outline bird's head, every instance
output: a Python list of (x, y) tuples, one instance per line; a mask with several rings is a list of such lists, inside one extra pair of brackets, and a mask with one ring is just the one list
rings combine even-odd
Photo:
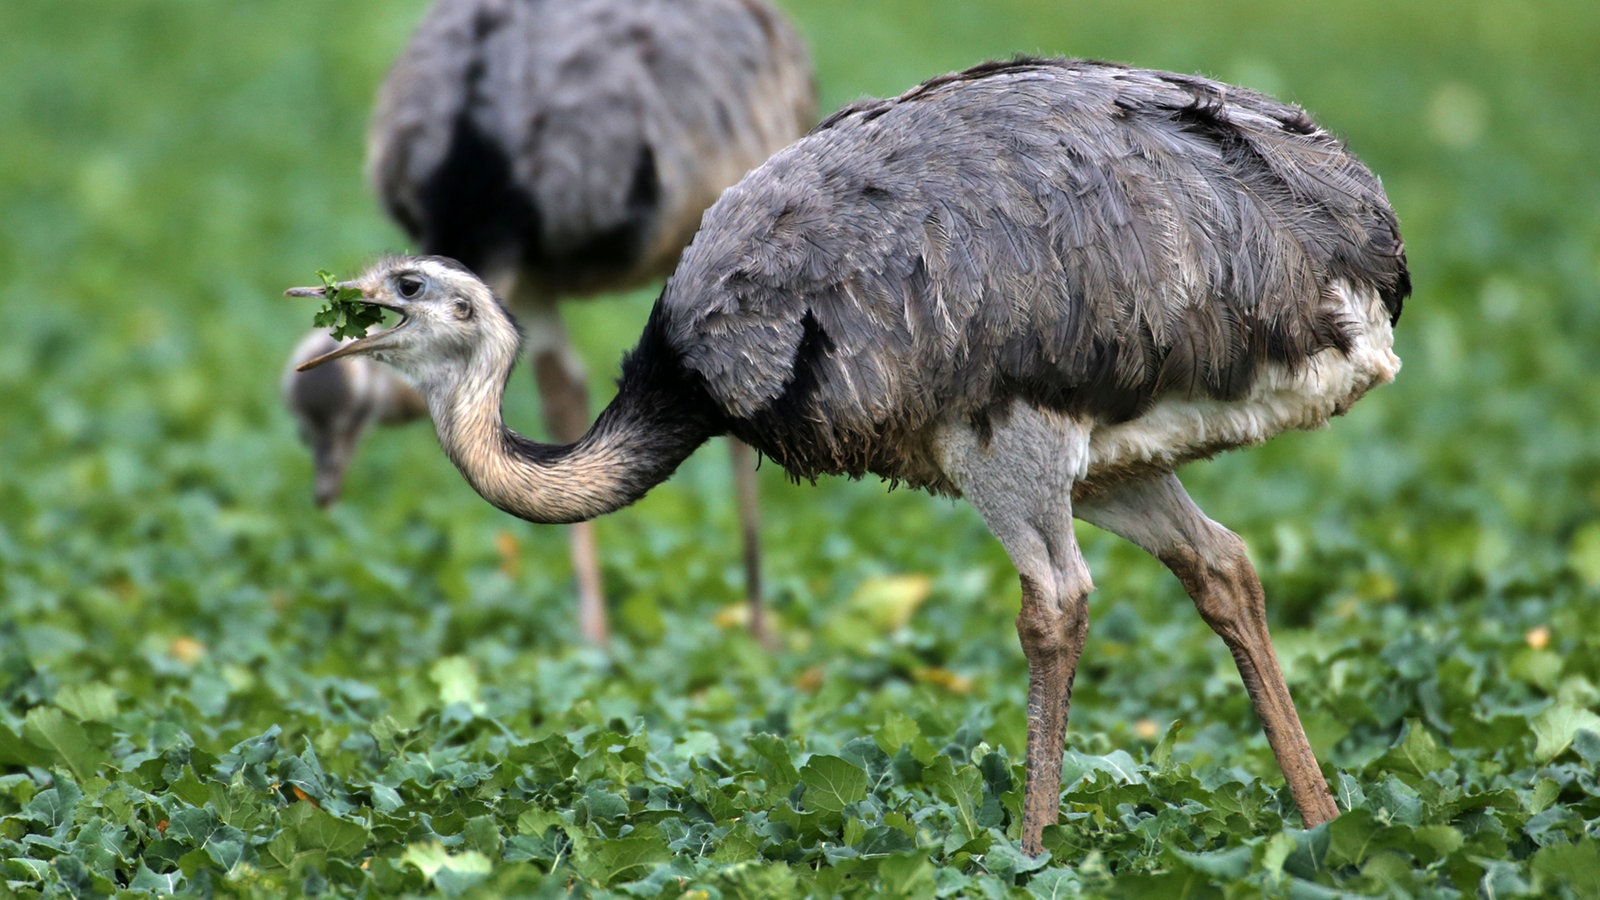
[[(442, 375), (460, 374), (465, 368), (507, 366), (514, 360), (520, 338), (515, 325), (489, 287), (467, 268), (454, 260), (435, 256), (395, 256), (379, 261), (353, 280), (339, 283), (338, 288), (358, 290), (363, 302), (399, 314), (395, 325), (341, 345), (336, 349), (298, 365), (301, 372), (337, 359), (359, 354), (390, 364), (404, 373), (425, 390)], [(284, 293), (293, 297), (324, 297), (324, 286), (291, 288)]]
[(376, 364), (362, 359), (342, 359), (307, 372), (299, 368), (304, 362), (328, 355), (341, 347), (341, 343), (323, 330), (316, 330), (307, 335), (293, 351), (282, 384), (283, 398), (298, 427), (301, 439), (311, 451), (315, 468), (314, 497), (318, 506), (326, 508), (336, 501), (341, 491), (345, 474), (360, 436), (374, 417), (377, 408), (372, 396), (377, 385)]

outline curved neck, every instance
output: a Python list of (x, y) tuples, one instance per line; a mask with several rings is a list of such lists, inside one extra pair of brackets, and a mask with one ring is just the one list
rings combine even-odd
[(474, 489), (488, 502), (515, 516), (538, 523), (570, 523), (591, 519), (630, 504), (667, 478), (699, 446), (719, 431), (699, 392), (685, 390), (682, 379), (662, 376), (656, 364), (635, 365), (645, 354), (637, 351), (625, 364), (620, 392), (581, 439), (569, 445), (545, 445), (530, 440), (504, 426), (501, 407), (509, 366), (499, 378), (462, 377), (452, 383), (431, 385), (425, 392), (441, 446)]

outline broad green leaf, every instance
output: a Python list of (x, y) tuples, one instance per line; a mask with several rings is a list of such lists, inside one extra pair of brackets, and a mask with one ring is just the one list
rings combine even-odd
[(53, 760), (48, 751), (25, 740), (22, 736), (4, 724), (0, 724), (0, 765), (13, 766), (48, 766)]
[(500, 857), (504, 841), (495, 818), (489, 815), (480, 815), (469, 820), (461, 833), (464, 848), (481, 853), (492, 860)]
[(1547, 888), (1559, 884), (1581, 897), (1591, 897), (1600, 896), (1600, 843), (1589, 837), (1585, 837), (1574, 843), (1544, 847), (1533, 856), (1532, 869), (1541, 875)]
[(507, 755), (507, 762), (515, 766), (531, 768), (530, 776), (539, 781), (557, 781), (570, 776), (580, 757), (574, 750), (569, 740), (563, 735), (556, 734), (524, 745), (513, 747)]
[(0, 860), (0, 873), (12, 888), (16, 888), (27, 882), (41, 882), (51, 875), (51, 866), (47, 860), (18, 857)]
[(978, 805), (981, 801), (983, 786), (982, 774), (976, 767), (968, 765), (956, 766), (948, 755), (941, 755), (927, 769), (925, 774), (936, 797), (953, 807), (955, 828), (946, 836), (946, 851), (953, 851), (971, 841), (978, 839), (984, 831), (977, 820)]
[(63, 773), (56, 773), (52, 787), (37, 794), (25, 805), (24, 812), (33, 820), (51, 829), (64, 830), (72, 824), (74, 812), (84, 796), (80, 787)]
[(316, 763), (316, 757), (308, 751), (307, 757), (290, 756), (281, 760), (277, 769), (277, 775), (280, 782), (298, 789), (307, 796), (319, 802), (327, 802), (330, 796), (324, 775)]
[(26, 717), (23, 735), (30, 742), (49, 751), (72, 771), (80, 781), (92, 776), (107, 759), (105, 751), (94, 744), (83, 726), (60, 710), (40, 707), (29, 711)]
[(115, 877), (119, 868), (125, 866), (131, 861), (128, 854), (134, 844), (129, 839), (126, 827), (109, 822), (97, 814), (80, 823), (69, 847), (69, 853), (83, 863), (88, 871), (104, 877)]
[(921, 736), (920, 728), (914, 719), (897, 710), (890, 710), (885, 717), (883, 726), (877, 730), (875, 737), (880, 748), (886, 753), (892, 755)]
[(1019, 876), (1039, 870), (1052, 862), (1048, 855), (1029, 856), (1022, 853), (1019, 845), (1014, 844), (995, 835), (996, 839), (985, 856), (984, 861), (984, 868), (1008, 881), (1014, 880)]
[(1376, 820), (1373, 811), (1363, 806), (1354, 806), (1328, 824), (1329, 834), (1329, 861), (1331, 865), (1361, 865), (1373, 848), (1383, 846), (1379, 835), (1385, 827)]
[(118, 708), (116, 691), (109, 685), (97, 681), (63, 687), (56, 696), (55, 704), (79, 721), (109, 722), (117, 716)]
[(1423, 723), (1417, 720), (1407, 720), (1400, 736), (1386, 754), (1378, 761), (1378, 765), (1389, 771), (1419, 777), (1449, 766), (1451, 759), (1450, 754), (1439, 746)]
[(1068, 750), (1064, 755), (1062, 782), (1064, 790), (1077, 787), (1079, 782), (1097, 772), (1107, 773), (1114, 782), (1121, 784), (1136, 784), (1144, 782), (1137, 763), (1127, 751), (1117, 750), (1103, 756)]
[(201, 781), (192, 768), (184, 765), (178, 778), (169, 785), (169, 792), (191, 805), (199, 805), (204, 803), (210, 792), (210, 787)]
[(1280, 876), (1286, 861), (1295, 848), (1295, 839), (1289, 832), (1278, 832), (1270, 837), (1265, 846), (1260, 865), (1262, 870), (1273, 876)]
[(442, 872), (447, 870), (463, 874), (481, 876), (489, 874), (492, 869), (492, 861), (475, 851), (468, 851), (458, 854), (451, 854), (437, 841), (408, 844), (400, 858), (400, 864), (414, 866), (428, 879), (433, 880)]
[(159, 896), (168, 896), (176, 894), (183, 881), (182, 873), (177, 871), (163, 874), (156, 873), (141, 862), (137, 867), (129, 885), (129, 889), (146, 891)]
[(1546, 778), (1540, 780), (1527, 796), (1526, 804), (1529, 812), (1535, 814), (1542, 812), (1546, 809), (1559, 797), (1561, 790), (1561, 784), (1553, 779)]
[(769, 796), (786, 795), (800, 778), (792, 762), (789, 747), (782, 739), (770, 734), (755, 734), (747, 738), (747, 745), (755, 755), (755, 769), (769, 784)]
[(771, 898), (802, 897), (814, 892), (801, 887), (800, 875), (792, 867), (764, 865), (754, 862), (742, 862), (722, 867), (712, 872), (708, 882), (718, 888), (724, 896), (744, 898)]
[(272, 783), (268, 771), (268, 766), (279, 754), (278, 736), (283, 732), (281, 726), (274, 724), (264, 732), (237, 742), (217, 763), (218, 772), (227, 778), (240, 777), (245, 785), (254, 790), (264, 792), (270, 789)]
[(1465, 844), (1465, 836), (1456, 828), (1446, 825), (1424, 825), (1413, 830), (1412, 836), (1415, 841), (1431, 850), (1434, 854), (1431, 859), (1422, 859), (1425, 863), (1446, 857), (1460, 849)]
[(1409, 826), (1420, 825), (1424, 811), (1424, 802), (1420, 792), (1395, 775), (1390, 775), (1367, 792), (1368, 798), (1368, 808), (1372, 809), (1378, 821)]
[[(358, 823), (340, 819), (320, 809), (311, 808), (309, 812), (293, 831), (298, 849), (322, 851), (333, 857), (353, 857), (365, 848), (370, 840), (367, 829)], [(310, 808), (304, 804), (299, 804), (303, 808)]]
[(1302, 879), (1314, 881), (1324, 873), (1331, 840), (1327, 823), (1314, 828), (1288, 832), (1294, 839), (1294, 849), (1285, 860), (1283, 866), (1284, 871)]
[(877, 867), (877, 874), (881, 884), (880, 895), (896, 897), (931, 897), (935, 888), (934, 875), (935, 869), (925, 852), (908, 849), (884, 859)]
[(1055, 867), (1040, 872), (1028, 881), (1027, 888), (1029, 896), (1042, 900), (1071, 900), (1085, 895), (1083, 886), (1076, 873), (1065, 867)]
[(559, 827), (564, 824), (560, 812), (540, 808), (528, 808), (520, 814), (516, 822), (516, 826), (518, 834), (538, 836), (543, 835), (546, 830), (553, 826)]
[(1591, 766), (1600, 765), (1600, 732), (1580, 727), (1573, 740), (1573, 748), (1584, 761)]
[(1253, 860), (1253, 854), (1251, 848), (1242, 845), (1223, 850), (1199, 853), (1173, 849), (1172, 854), (1185, 865), (1206, 875), (1229, 882), (1241, 880), (1249, 870)]
[[(243, 861), (248, 836), (235, 826), (223, 824), (217, 813), (208, 808), (179, 810), (172, 815), (167, 832), (167, 837), (195, 848), (224, 870), (229, 871)], [(192, 876), (197, 869), (197, 860), (190, 854), (183, 863), (185, 874)]]
[(1563, 704), (1555, 704), (1547, 708), (1534, 719), (1532, 726), (1536, 741), (1534, 760), (1541, 763), (1549, 762), (1570, 746), (1580, 730), (1600, 733), (1600, 717), (1588, 710)]
[(626, 816), (630, 808), (626, 799), (615, 794), (598, 784), (591, 784), (586, 787), (581, 798), (574, 807), (580, 815), (580, 825), (596, 822), (612, 822)]
[(757, 859), (760, 855), (761, 839), (746, 828), (735, 826), (717, 845), (711, 859), (718, 864), (740, 863)]
[(846, 805), (857, 802), (865, 798), (867, 791), (867, 775), (863, 769), (837, 756), (819, 755), (812, 757), (799, 773), (799, 779), (808, 786), (804, 800), (808, 807), (828, 812), (841, 812)]
[(1173, 748), (1178, 740), (1183, 728), (1182, 720), (1175, 720), (1170, 723), (1165, 732), (1151, 753), (1151, 764), (1157, 768), (1165, 768), (1169, 762)]
[(1522, 646), (1513, 654), (1506, 668), (1512, 675), (1537, 687), (1546, 692), (1554, 693), (1564, 665), (1562, 656), (1547, 649), (1537, 649)]
[(1337, 789), (1336, 794), (1337, 804), (1340, 809), (1347, 812), (1362, 807), (1366, 801), (1365, 794), (1358, 780), (1347, 772), (1340, 772), (1337, 777)]
[(720, 743), (715, 735), (709, 732), (700, 730), (691, 730), (679, 736), (672, 749), (673, 756), (680, 760), (688, 760), (716, 753)]
[(574, 860), (574, 865), (582, 875), (598, 885), (609, 886), (642, 878), (653, 868), (671, 859), (673, 855), (663, 839), (653, 834), (642, 834), (624, 838), (590, 842), (590, 852), (582, 858)]

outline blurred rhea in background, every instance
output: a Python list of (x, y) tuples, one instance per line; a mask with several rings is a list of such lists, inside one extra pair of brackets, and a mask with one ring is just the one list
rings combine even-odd
[[(761, 0), (580, 0), (558, 3), (517, 0), (442, 0), (429, 10), (379, 90), (368, 138), (368, 173), (384, 207), (424, 253), (453, 257), (484, 277), (520, 321), (550, 438), (566, 444), (581, 436), (590, 418), (586, 376), (559, 314), (558, 301), (627, 289), (670, 273), (708, 206), (739, 177), (805, 131), (816, 118), (816, 98), (810, 58), (800, 37), (780, 14)], [(427, 411), (413, 390), (390, 370), (352, 359), (300, 375), (292, 367), (332, 348), (308, 336), (292, 354), (284, 396), (313, 452), (318, 503), (334, 502), (359, 437), (371, 425), (409, 421)], [(732, 458), (741, 520), (750, 629), (768, 640), (761, 599), (754, 453), (732, 441)], [(584, 636), (603, 643), (609, 631), (592, 524), (571, 526), (572, 557)]]

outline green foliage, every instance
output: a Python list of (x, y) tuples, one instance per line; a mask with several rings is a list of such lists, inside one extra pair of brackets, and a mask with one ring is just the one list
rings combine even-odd
[[(1594, 896), (1600, 893), (1600, 641), (1590, 616), (1600, 595), (1600, 403), (1592, 371), (1600, 336), (1600, 180), (1589, 156), (1600, 127), (1600, 11), (1588, 0), (1438, 6), (1353, 0), (1317, 4), (906, 0), (788, 3), (816, 51), (826, 105), (901, 90), (926, 75), (1017, 51), (1066, 52), (1204, 72), (1297, 99), (1382, 173), (1404, 223), (1418, 288), (1396, 333), (1406, 370), (1329, 429), (1191, 467), (1184, 478), (1204, 508), (1246, 537), (1268, 589), (1278, 652), (1344, 817), (1302, 831), (1229, 658), (1158, 564), (1087, 527), (1080, 534), (1098, 589), (1072, 709), (1062, 823), (1046, 832), (1047, 859), (1018, 853), (1025, 674), (1013, 629), (1015, 576), (970, 509), (871, 484), (788, 485), (771, 465), (762, 469), (768, 585), (783, 649), (769, 653), (726, 622), (742, 590), (723, 449), (709, 446), (646, 500), (597, 524), (618, 638), (607, 655), (577, 641), (564, 530), (524, 527), (473, 496), (423, 428), (375, 434), (361, 450), (342, 505), (323, 515), (311, 506), (309, 463), (276, 399), (275, 377), (304, 324), (301, 308), (268, 302), (299, 272), (400, 247), (358, 176), (371, 92), (424, 6), (133, 0), (66, 17), (50, 4), (11, 4), (0, 68), (0, 257), (7, 342), (0, 366), (0, 892), (26, 896), (326, 896), (911, 897)], [(567, 307), (601, 397), (653, 294)], [(508, 417), (536, 432), (530, 379), (514, 376)]]
[(313, 324), (317, 327), (330, 328), (332, 337), (338, 340), (363, 337), (369, 328), (381, 323), (383, 316), (383, 308), (364, 302), (362, 293), (358, 289), (341, 286), (330, 272), (318, 269), (317, 274), (322, 281), (324, 298), (329, 302), (314, 314)]

